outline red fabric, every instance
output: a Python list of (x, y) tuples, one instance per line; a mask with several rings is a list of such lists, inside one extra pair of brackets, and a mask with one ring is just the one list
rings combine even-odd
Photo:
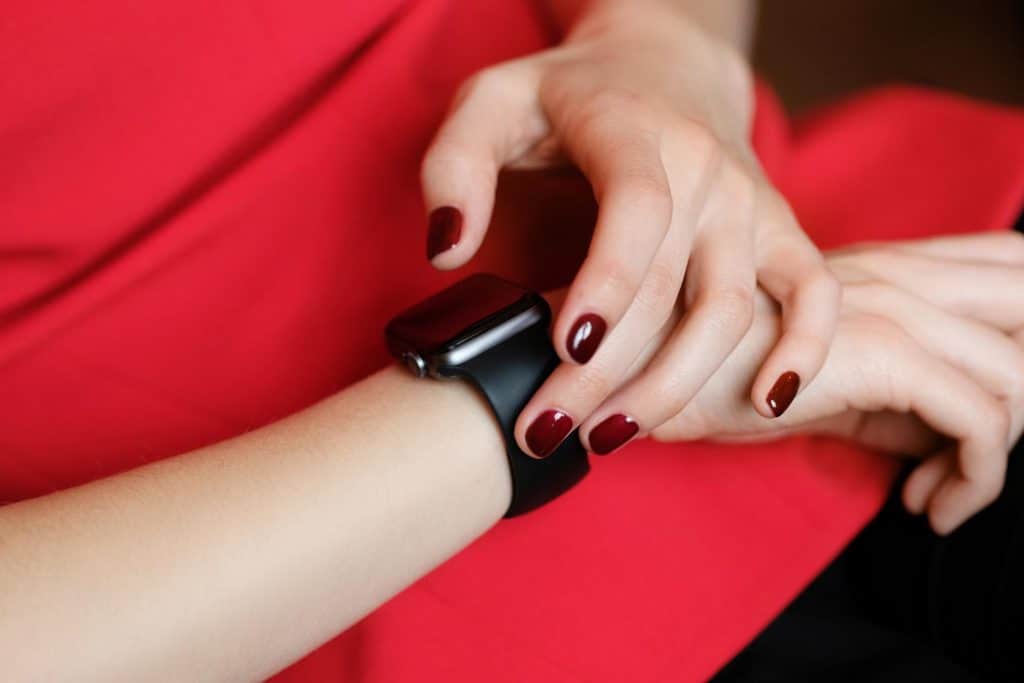
[[(448, 0), (148, 2), (101, 0), (86, 2), (6, 2), (0, 27), (0, 356), (0, 502), (41, 495), (232, 436), (308, 405), (387, 363), (380, 332), (390, 314), (458, 276), (431, 271), (423, 257), (424, 223), (417, 182), (417, 162), (457, 82), (481, 66), (541, 48), (553, 35), (532, 2), (489, 3)], [(757, 447), (637, 443), (613, 457), (595, 461), (593, 474), (577, 490), (538, 513), (504, 523), (346, 633), (278, 676), (280, 681), (682, 681), (704, 679), (762, 627), (866, 521), (881, 502), (893, 470), (886, 460), (839, 443), (803, 438)], [(764, 162), (807, 228), (824, 247), (850, 241), (1006, 227), (1024, 199), (1024, 116), (925, 91), (886, 89), (848, 101), (790, 127), (770, 92), (760, 91), (756, 141)], [(583, 244), (569, 231), (545, 230), (546, 241), (508, 219), (472, 268), (493, 270), (543, 288), (566, 282)], [(549, 204), (538, 224), (587, 216), (558, 202), (567, 183), (557, 178), (535, 201)]]

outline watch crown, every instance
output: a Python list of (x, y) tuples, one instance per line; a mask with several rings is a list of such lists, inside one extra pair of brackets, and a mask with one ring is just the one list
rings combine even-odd
[(426, 376), (427, 372), (426, 364), (422, 357), (416, 353), (407, 351), (402, 354), (401, 359), (414, 375), (421, 378)]

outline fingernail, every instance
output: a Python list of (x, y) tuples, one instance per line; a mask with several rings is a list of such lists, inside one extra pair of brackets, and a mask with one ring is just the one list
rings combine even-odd
[(603, 455), (608, 454), (622, 446), (638, 433), (639, 427), (635, 420), (623, 414), (614, 414), (603, 421), (591, 430), (588, 438), (591, 450), (595, 454)]
[(566, 343), (569, 355), (578, 363), (583, 364), (589, 361), (596, 351), (607, 329), (607, 324), (601, 316), (592, 313), (582, 315), (576, 322), (569, 332)]
[(530, 451), (538, 458), (548, 458), (572, 430), (573, 422), (572, 418), (563, 412), (556, 410), (547, 410), (536, 418), (526, 431), (525, 438)]
[(450, 206), (444, 206), (431, 211), (429, 218), (427, 246), (427, 259), (431, 260), (438, 255), (454, 247), (460, 239), (462, 223), (462, 213), (457, 209)]
[(791, 371), (787, 371), (780, 376), (766, 396), (768, 405), (775, 417), (779, 417), (785, 412), (792, 402), (798, 392), (800, 385), (800, 378), (798, 374)]

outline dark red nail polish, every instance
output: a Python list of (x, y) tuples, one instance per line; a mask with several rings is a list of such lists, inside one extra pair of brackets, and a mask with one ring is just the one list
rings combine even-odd
[(578, 363), (583, 364), (589, 361), (596, 351), (607, 329), (607, 324), (601, 316), (592, 313), (583, 315), (578, 319), (569, 332), (566, 344), (569, 355)]
[(427, 245), (427, 256), (429, 261), (441, 253), (450, 249), (456, 245), (461, 237), (462, 215), (458, 209), (450, 206), (443, 206), (432, 211), (429, 218)]
[(529, 448), (535, 456), (542, 458), (549, 457), (572, 430), (573, 424), (572, 418), (563, 412), (556, 410), (547, 410), (536, 418), (526, 431), (525, 439)]
[(787, 371), (780, 376), (767, 395), (767, 401), (768, 405), (775, 417), (779, 417), (785, 412), (792, 402), (798, 392), (800, 385), (800, 378), (798, 374), (791, 371)]
[(607, 418), (591, 430), (588, 438), (591, 450), (595, 454), (604, 455), (610, 453), (623, 445), (638, 433), (639, 426), (634, 419), (622, 414), (616, 414)]

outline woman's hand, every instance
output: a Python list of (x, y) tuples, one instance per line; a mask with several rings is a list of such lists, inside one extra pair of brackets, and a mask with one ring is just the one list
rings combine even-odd
[[(1024, 427), (1024, 238), (1014, 233), (992, 234), (858, 247), (829, 254), (828, 263), (843, 284), (843, 304), (833, 348), (821, 372), (800, 403), (777, 421), (764, 421), (740, 395), (777, 336), (778, 314), (768, 297), (760, 297), (756, 319), (746, 339), (684, 411), (651, 433), (659, 440), (699, 439), (758, 440), (800, 431), (837, 435), (889, 452), (925, 458), (905, 483), (903, 499), (910, 512), (928, 512), (934, 530), (946, 534), (996, 498), (1002, 487), (1008, 453)], [(594, 417), (617, 412), (613, 400)]]
[[(555, 345), (563, 362), (525, 408), (515, 430), (520, 446), (538, 456), (549, 455), (575, 424), (581, 424), (618, 388), (644, 348), (669, 319), (681, 294), (688, 311), (648, 368), (625, 390), (612, 429), (649, 431), (681, 411), (744, 336), (750, 324), (758, 282), (783, 308), (784, 332), (764, 361), (751, 392), (754, 407), (764, 417), (778, 416), (818, 372), (827, 353), (836, 323), (840, 290), (816, 248), (803, 233), (787, 205), (762, 174), (748, 144), (753, 102), (751, 74), (740, 52), (705, 31), (671, 3), (646, 0), (595, 2), (560, 47), (485, 69), (465, 84), (423, 161), (422, 182), (431, 217), (428, 256), (439, 269), (464, 265), (482, 243), (492, 209), (497, 175), (501, 167), (534, 167), (572, 161), (587, 175), (599, 204), (599, 216), (589, 252), (552, 327)], [(537, 245), (537, 258), (544, 258), (544, 245)]]

